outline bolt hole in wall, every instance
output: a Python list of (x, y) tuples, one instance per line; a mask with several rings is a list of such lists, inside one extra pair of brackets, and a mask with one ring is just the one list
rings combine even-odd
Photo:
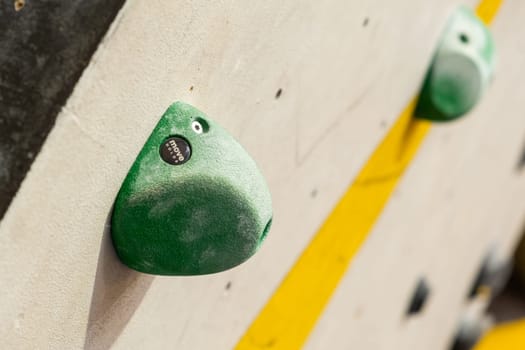
[(282, 88), (279, 88), (276, 93), (275, 95), (275, 99), (279, 99), (282, 93)]
[(413, 316), (420, 313), (424, 308), (429, 298), (431, 291), (430, 287), (425, 277), (420, 277), (412, 294), (408, 307), (406, 311), (406, 316), (408, 317)]
[(192, 123), (192, 125), (191, 125), (194, 132), (198, 134), (207, 133), (209, 130), (209, 125), (204, 119), (197, 117)]

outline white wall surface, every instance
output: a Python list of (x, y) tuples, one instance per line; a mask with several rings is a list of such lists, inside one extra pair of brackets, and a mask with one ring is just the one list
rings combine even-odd
[[(417, 92), (442, 27), (458, 0), (296, 1), (235, 2), (231, 1), (132, 1), (127, 2), (78, 84), (0, 226), (0, 336), (3, 348), (176, 349), (232, 349), (406, 104)], [(467, 119), (434, 128), (308, 341), (307, 349), (442, 349), (454, 330), (463, 296), (490, 241), (499, 241), (502, 250), (510, 250), (525, 211), (523, 177), (514, 171), (525, 132), (525, 120), (520, 114), (521, 68), (525, 53), (521, 39), (525, 34), (519, 19), (525, 15), (525, 7), (517, 0), (507, 0), (494, 26), (499, 57), (498, 74), (486, 100)], [(116, 258), (109, 239), (108, 217), (117, 191), (135, 157), (164, 110), (175, 100), (187, 101), (207, 113), (237, 137), (256, 160), (270, 184), (274, 203), (274, 226), (260, 253), (243, 265), (218, 275), (185, 278), (148, 276), (127, 269)], [(400, 322), (416, 278), (425, 273), (434, 291), (425, 313), (416, 320)], [(274, 97), (279, 87), (283, 91), (279, 100)]]

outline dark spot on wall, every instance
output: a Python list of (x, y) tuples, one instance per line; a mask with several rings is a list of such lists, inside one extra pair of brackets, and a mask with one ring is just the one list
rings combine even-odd
[(279, 88), (276, 93), (275, 95), (275, 99), (279, 99), (282, 93), (282, 89), (280, 88)]
[(406, 313), (407, 316), (411, 316), (420, 313), (423, 309), (427, 302), (430, 295), (430, 288), (427, 281), (425, 277), (421, 277), (417, 282), (416, 286), (412, 294)]
[(520, 172), (522, 171), (525, 166), (525, 147), (523, 147), (523, 148), (520, 155), (517, 166), (517, 171)]

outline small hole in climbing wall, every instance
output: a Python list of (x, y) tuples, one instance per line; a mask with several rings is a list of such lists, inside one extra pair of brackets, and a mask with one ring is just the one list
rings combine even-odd
[(369, 18), (367, 17), (363, 20), (362, 25), (364, 27), (366, 27), (369, 23)]
[(275, 95), (275, 99), (279, 99), (282, 93), (282, 89), (280, 88), (279, 88), (276, 93)]
[(207, 122), (207, 121), (202, 118), (198, 117), (196, 117), (194, 121), (192, 123), (192, 129), (198, 134), (200, 134), (208, 132), (210, 128), (208, 123)]
[(407, 309), (406, 314), (408, 316), (414, 315), (422, 311), (429, 297), (430, 293), (430, 288), (425, 278), (423, 277), (418, 280), (416, 287), (410, 300), (409, 305)]
[(232, 285), (232, 282), (230, 281), (228, 281), (225, 287), (225, 290), (230, 290)]
[(194, 86), (192, 86), (194, 85), (190, 86), (189, 90), (190, 92), (194, 90)]
[(459, 39), (462, 43), (467, 44), (469, 43), (469, 39), (468, 35), (467, 35), (464, 33), (460, 33), (459, 35)]

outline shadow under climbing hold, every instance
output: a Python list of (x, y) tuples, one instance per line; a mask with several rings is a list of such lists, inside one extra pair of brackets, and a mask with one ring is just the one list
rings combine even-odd
[(242, 263), (255, 253), (264, 239), (271, 225), (272, 219), (271, 197), (266, 183), (254, 161), (233, 137), (197, 109), (185, 103), (176, 102), (168, 108), (153, 131), (136, 159), (123, 183), (116, 200), (112, 217), (112, 239), (118, 255), (123, 263), (140, 272), (162, 275), (199, 275), (223, 271)]
[(438, 47), (426, 76), (415, 114), (417, 117), (434, 121), (447, 121), (456, 119), (464, 115), (476, 105), (487, 88), (492, 78), (494, 69), (495, 52), (493, 38), (489, 30), (470, 8), (460, 7), (449, 21), (447, 27)]

